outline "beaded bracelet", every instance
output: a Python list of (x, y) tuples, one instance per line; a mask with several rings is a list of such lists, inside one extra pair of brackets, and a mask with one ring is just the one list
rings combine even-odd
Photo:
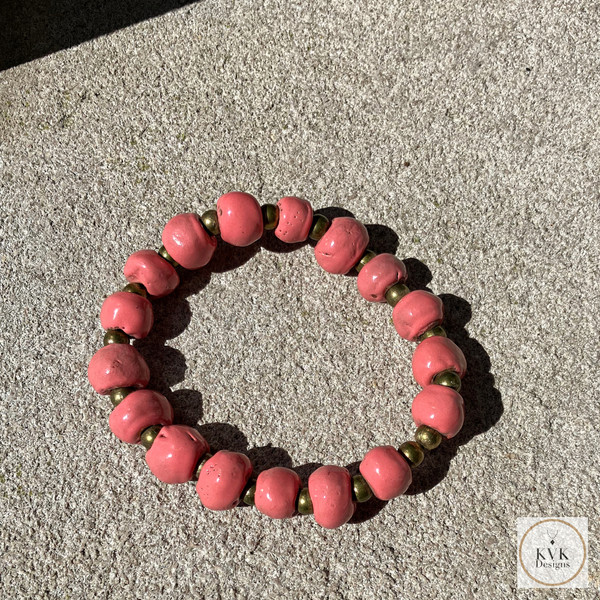
[[(277, 204), (260, 205), (251, 194), (231, 191), (217, 199), (216, 208), (199, 215), (192, 213), (177, 214), (164, 227), (160, 251), (142, 250), (129, 255), (123, 271), (128, 285), (105, 299), (100, 312), (101, 325), (105, 329), (104, 346), (95, 353), (88, 366), (88, 379), (97, 393), (110, 396), (114, 406), (109, 419), (110, 430), (122, 441), (147, 448), (145, 459), (152, 473), (163, 483), (181, 483), (194, 480), (202, 505), (213, 510), (229, 510), (243, 502), (276, 519), (288, 518), (298, 514), (313, 514), (316, 522), (326, 528), (335, 528), (347, 522), (355, 513), (356, 503), (367, 502), (372, 496), (387, 501), (404, 493), (412, 482), (412, 470), (422, 462), (425, 450), (434, 450), (443, 439), (455, 436), (464, 423), (464, 402), (459, 392), (466, 369), (465, 356), (440, 327), (444, 316), (441, 298), (424, 290), (409, 291), (405, 283), (407, 275), (404, 263), (392, 254), (368, 251), (369, 235), (364, 225), (352, 217), (329, 218), (315, 213), (308, 201), (295, 197), (282, 197)], [(254, 476), (251, 461), (242, 453), (224, 450), (211, 454), (209, 444), (195, 428), (173, 424), (174, 410), (166, 398), (155, 390), (146, 389), (150, 376), (148, 365), (130, 340), (144, 338), (150, 332), (154, 319), (150, 298), (165, 297), (179, 285), (178, 266), (195, 271), (210, 262), (220, 234), (223, 241), (234, 246), (245, 247), (259, 240), (265, 230), (273, 230), (278, 239), (289, 244), (314, 239), (316, 260), (328, 273), (345, 274), (356, 269), (358, 291), (369, 302), (386, 302), (393, 307), (392, 320), (400, 337), (418, 343), (412, 359), (412, 373), (422, 389), (414, 398), (411, 409), (416, 428), (415, 441), (404, 442), (397, 450), (390, 444), (369, 449), (360, 464), (359, 473), (353, 476), (343, 466), (323, 465), (311, 473), (305, 488), (297, 472), (285, 467), (270, 468)]]

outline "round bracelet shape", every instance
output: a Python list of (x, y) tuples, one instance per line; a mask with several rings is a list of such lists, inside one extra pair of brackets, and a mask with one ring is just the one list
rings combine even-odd
[[(386, 501), (402, 495), (412, 483), (412, 470), (422, 462), (424, 454), (458, 433), (464, 422), (464, 401), (459, 393), (466, 370), (466, 357), (441, 326), (444, 319), (443, 303), (438, 296), (423, 290), (410, 291), (406, 285), (407, 271), (403, 262), (391, 253), (377, 254), (367, 248), (370, 239), (364, 224), (351, 217), (328, 218), (314, 213), (309, 201), (287, 195), (274, 204), (261, 205), (251, 194), (233, 191), (218, 198), (215, 208), (201, 214), (185, 213), (174, 216), (164, 228), (160, 250), (140, 250), (130, 255), (123, 267), (127, 285), (104, 300), (100, 313), (101, 328), (105, 329), (104, 346), (95, 353), (88, 365), (88, 380), (98, 394), (109, 395), (114, 407), (109, 418), (110, 429), (121, 441), (145, 446), (147, 466), (160, 481), (171, 484), (195, 481), (197, 493), (204, 507), (214, 510), (230, 510), (242, 502), (277, 520), (301, 514), (313, 514), (316, 522), (326, 528), (335, 528), (351, 520), (358, 504), (374, 497)], [(258, 241), (267, 230), (284, 243), (300, 243), (312, 238), (317, 263), (330, 274), (346, 274), (356, 269), (358, 291), (366, 301), (386, 303), (393, 307), (392, 319), (399, 336), (417, 344), (411, 363), (416, 382), (423, 388), (413, 399), (411, 410), (416, 429), (415, 438), (396, 447), (389, 445), (377, 446), (366, 452), (354, 476), (344, 466), (324, 465), (311, 472), (305, 487), (298, 473), (286, 467), (267, 468), (255, 477), (250, 459), (244, 454), (223, 449), (211, 454), (209, 444), (196, 429), (174, 423), (173, 407), (163, 395), (148, 388), (150, 369), (130, 340), (146, 338), (154, 323), (151, 299), (163, 297), (175, 290), (180, 281), (178, 269), (195, 270), (208, 265), (217, 246), (217, 236), (230, 245), (244, 247)]]

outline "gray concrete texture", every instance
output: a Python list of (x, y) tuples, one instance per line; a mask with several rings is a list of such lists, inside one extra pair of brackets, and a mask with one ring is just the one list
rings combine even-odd
[[(0, 73), (1, 316), (0, 345), (0, 586), (3, 598), (506, 598), (516, 596), (516, 519), (520, 516), (578, 516), (590, 518), (589, 588), (546, 592), (544, 597), (595, 598), (600, 584), (597, 547), (600, 407), (598, 391), (599, 225), (600, 6), (596, 1), (420, 2), (216, 2), (206, 0), (131, 26)], [(406, 258), (412, 287), (428, 289), (444, 298), (449, 336), (463, 349), (470, 367), (463, 388), (467, 416), (463, 432), (427, 457), (405, 497), (362, 505), (351, 523), (331, 532), (318, 526), (310, 516), (275, 522), (251, 508), (216, 513), (203, 509), (192, 485), (165, 485), (155, 479), (144, 462), (143, 449), (119, 442), (109, 430), (110, 400), (95, 393), (87, 382), (86, 366), (103, 339), (98, 316), (103, 299), (124, 284), (123, 263), (137, 249), (159, 247), (162, 227), (177, 212), (204, 212), (224, 191), (250, 191), (264, 204), (289, 194), (302, 196), (331, 217), (349, 213), (368, 225), (373, 248)], [(170, 398), (178, 422), (196, 426), (213, 446), (247, 453), (257, 471), (276, 465), (294, 467), (305, 479), (320, 463), (355, 467), (372, 445), (400, 444), (414, 435), (409, 406), (418, 389), (409, 370), (414, 345), (399, 338), (390, 322), (391, 308), (363, 301), (351, 276), (332, 276), (317, 267), (311, 243), (286, 248), (270, 235), (246, 249), (220, 244), (210, 267), (184, 274), (177, 292), (154, 303), (156, 324), (149, 338), (135, 343), (151, 366), (153, 387)], [(540, 598), (540, 592), (523, 590), (519, 598)]]

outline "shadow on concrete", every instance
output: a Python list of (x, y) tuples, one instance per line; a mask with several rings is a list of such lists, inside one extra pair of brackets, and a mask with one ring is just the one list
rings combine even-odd
[(103, 0), (99, 1), (83, 0), (1, 0), (0, 5), (0, 70), (4, 70), (117, 30), (195, 2), (197, 0)]

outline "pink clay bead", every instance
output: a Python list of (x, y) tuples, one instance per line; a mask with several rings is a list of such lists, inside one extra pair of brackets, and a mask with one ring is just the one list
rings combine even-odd
[(169, 220), (163, 230), (162, 237), (162, 244), (173, 259), (183, 267), (191, 270), (198, 269), (206, 265), (211, 259), (217, 245), (217, 241), (215, 237), (207, 232), (196, 213), (181, 213)]
[(202, 503), (206, 508), (219, 511), (231, 509), (238, 505), (241, 500), (240, 496), (246, 484), (252, 473), (252, 465), (250, 459), (244, 454), (225, 450), (221, 450), (207, 460), (200, 472), (196, 489)]
[(229, 244), (240, 247), (248, 246), (261, 238), (263, 231), (263, 220), (261, 208), (258, 202), (252, 195), (242, 192), (231, 192), (221, 196), (217, 201), (217, 212), (221, 238)]
[(377, 498), (381, 500), (390, 500), (404, 493), (412, 483), (412, 471), (406, 459), (392, 446), (379, 446), (368, 451), (359, 467), (360, 472)]
[(100, 313), (100, 318), (101, 326), (105, 329), (120, 329), (130, 336), (139, 339), (146, 337), (152, 328), (154, 320), (152, 306), (151, 302), (146, 298), (138, 294), (120, 291), (112, 294), (104, 300)]
[(386, 302), (385, 294), (388, 289), (397, 283), (405, 281), (407, 276), (406, 268), (403, 262), (394, 255), (388, 253), (384, 253), (376, 256), (366, 263), (359, 272), (357, 279), (357, 284), (359, 292), (366, 300), (374, 302)]
[(151, 426), (160, 424), (164, 426), (172, 424), (174, 415), (172, 406), (164, 396), (154, 390), (142, 389), (130, 393), (114, 408), (109, 417), (109, 425), (111, 430), (120, 440), (132, 444), (139, 444), (141, 431)]
[(174, 267), (155, 251), (146, 249), (135, 252), (129, 256), (124, 267), (124, 274), (126, 279), (130, 282), (142, 283), (150, 295), (157, 298), (165, 296), (172, 292), (179, 284), (179, 277)]
[(137, 349), (128, 344), (110, 344), (99, 349), (92, 357), (88, 366), (88, 378), (93, 388), (101, 395), (108, 395), (112, 389), (120, 387), (128, 387), (143, 388), (148, 384), (150, 377), (150, 372), (147, 364)]
[(441, 336), (433, 336), (424, 340), (417, 346), (412, 359), (412, 368), (415, 379), (420, 386), (424, 387), (430, 384), (435, 376), (443, 371), (450, 370), (454, 371), (462, 378), (466, 371), (467, 366), (465, 357), (460, 348), (449, 339)]
[(287, 243), (295, 243), (305, 241), (309, 234), (312, 223), (313, 215), (313, 210), (309, 202), (303, 199), (291, 196), (280, 198), (277, 204), (279, 211), (279, 215), (278, 224), (274, 232), (277, 238)]
[(412, 341), (414, 341), (423, 333), (442, 322), (444, 317), (444, 313), (442, 300), (438, 296), (423, 290), (416, 290), (409, 293), (398, 301), (394, 307), (392, 316), (394, 325), (397, 331), (402, 338)]
[(333, 219), (327, 231), (315, 246), (315, 256), (318, 263), (327, 272), (335, 274), (344, 274), (354, 267), (363, 255), (369, 240), (368, 232), (363, 224), (351, 217), (338, 217)]
[(257, 478), (255, 496), (254, 496), (256, 508), (265, 515), (275, 519), (282, 519), (292, 517), (296, 509), (296, 500), (301, 484), (301, 480), (297, 473), (289, 468), (281, 467), (275, 467), (261, 472)]
[(464, 402), (462, 396), (451, 387), (440, 385), (429, 385), (416, 395), (413, 401), (411, 410), (414, 422), (417, 426), (426, 425), (434, 429), (447, 438), (452, 438), (460, 431), (464, 422)]
[(313, 507), (315, 521), (324, 528), (332, 529), (340, 526), (345, 523), (353, 516), (356, 506), (352, 498), (352, 482), (350, 474), (346, 468), (332, 465), (321, 466), (308, 477), (308, 488)]
[(209, 445), (202, 435), (196, 430), (190, 427), (182, 425), (167, 425), (160, 430), (153, 443), (146, 453), (146, 461), (153, 474), (161, 481), (168, 483), (183, 483), (192, 479), (197, 465), (202, 456), (209, 451)]

